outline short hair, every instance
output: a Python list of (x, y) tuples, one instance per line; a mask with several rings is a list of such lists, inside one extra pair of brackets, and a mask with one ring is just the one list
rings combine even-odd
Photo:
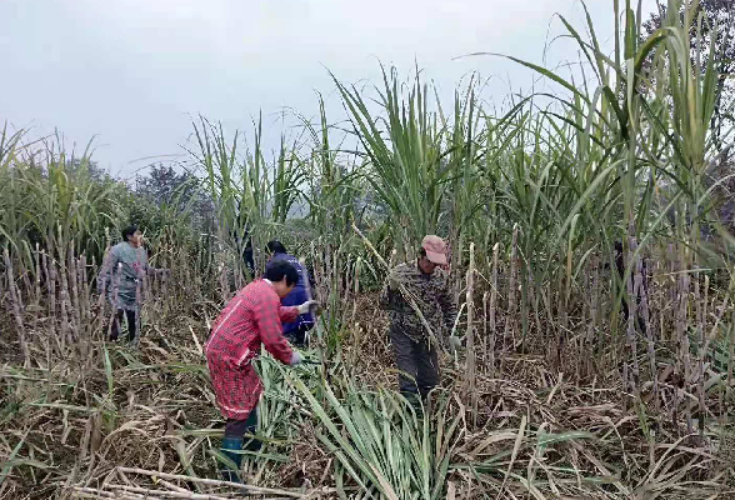
[(422, 246), (419, 250), (419, 257), (421, 258), (426, 257), (427, 253), (425, 249)]
[(286, 254), (287, 252), (286, 248), (280, 241), (272, 240), (267, 243), (266, 248), (267, 252), (271, 254)]
[(121, 233), (122, 235), (123, 241), (128, 241), (129, 237), (133, 236), (139, 229), (136, 225), (129, 225), (123, 229)]
[(279, 282), (286, 278), (286, 282), (288, 286), (296, 285), (299, 280), (299, 274), (294, 266), (286, 261), (280, 260), (270, 264), (267, 269), (265, 274), (265, 278), (272, 282)]

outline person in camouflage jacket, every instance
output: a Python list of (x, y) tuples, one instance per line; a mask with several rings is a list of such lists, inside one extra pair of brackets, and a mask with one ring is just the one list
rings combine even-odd
[(423, 239), (419, 257), (416, 262), (401, 264), (392, 270), (381, 295), (380, 302), (381, 308), (388, 311), (390, 322), (390, 337), (399, 374), (399, 390), (410, 400), (415, 400), (419, 396), (424, 399), (440, 381), (437, 346), (433, 344), (427, 330), (399, 285), (402, 285), (423, 315), (437, 339), (445, 337), (451, 332), (458, 313), (449, 292), (447, 273), (439, 267), (447, 264), (445, 243), (440, 237), (429, 235)]

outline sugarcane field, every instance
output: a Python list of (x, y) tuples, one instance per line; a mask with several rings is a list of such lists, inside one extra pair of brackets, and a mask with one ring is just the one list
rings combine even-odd
[[(72, 33), (11, 61), (0, 90), (0, 499), (224, 500), (237, 498), (276, 499), (500, 500), (735, 499), (735, 6), (730, 0), (550, 1), (505, 7), (529, 10), (529, 24), (550, 42), (542, 59), (480, 43), (464, 51), (479, 2), (428, 4), (391, 4), (396, 11), (343, 10), (354, 25), (304, 14), (308, 2), (258, 8), (217, 0), (201, 21), (195, 2), (92, 2), (45, 7), (67, 27), (35, 26)], [(158, 82), (163, 107), (184, 98), (186, 85), (204, 85), (220, 107), (193, 104), (174, 116), (186, 130), (155, 138), (157, 122), (124, 123), (126, 97), (111, 88), (89, 93), (87, 109), (58, 93), (48, 116), (59, 130), (38, 129), (16, 110), (35, 101), (44, 85), (66, 88), (61, 67), (37, 65), (39, 81), (10, 82), (34, 71), (33, 54), (70, 58), (109, 50), (109, 60), (88, 61), (91, 79), (100, 71), (130, 72), (116, 46), (87, 39), (75, 16), (88, 17), (96, 37), (115, 40), (111, 26), (142, 23), (129, 37), (159, 36), (160, 49), (129, 49), (151, 75), (113, 77), (133, 94), (157, 86), (155, 72), (192, 68), (181, 88)], [(307, 105), (279, 108), (271, 100), (240, 111), (239, 90), (226, 84), (238, 64), (261, 64), (278, 50), (264, 42), (237, 57), (205, 60), (208, 49), (233, 45), (228, 36), (242, 18), (252, 16), (284, 26), (304, 25), (310, 36), (282, 52), (289, 61), (302, 58), (326, 85), (308, 92)], [(439, 57), (468, 70), (447, 89), (412, 51), (413, 65), (393, 64), (390, 17), (410, 14), (460, 27), (454, 35), (432, 23), (394, 24), (408, 39), (427, 29), (449, 47)], [(386, 39), (342, 66), (308, 52), (331, 25), (333, 51), (353, 50), (370, 11), (380, 17)], [(18, 41), (41, 8), (11, 0), (0, 11), (0, 40)], [(271, 77), (253, 67), (245, 78), (287, 102), (289, 89), (302, 84), (299, 66)], [(102, 140), (162, 144), (161, 157), (137, 159), (118, 172), (106, 165), (126, 164)], [(78, 120), (119, 121), (120, 134), (98, 122), (103, 137), (63, 138), (68, 106), (80, 107)], [(498, 87), (482, 76), (501, 64), (518, 76)], [(181, 62), (172, 60), (174, 43), (196, 45)], [(564, 45), (566, 64), (547, 61), (557, 42)], [(495, 28), (508, 34), (511, 25), (497, 10)], [(171, 33), (155, 19), (177, 24), (185, 35)], [(341, 49), (338, 38), (352, 31), (356, 38)], [(229, 106), (240, 122), (216, 116)], [(199, 29), (211, 21), (211, 47)]]

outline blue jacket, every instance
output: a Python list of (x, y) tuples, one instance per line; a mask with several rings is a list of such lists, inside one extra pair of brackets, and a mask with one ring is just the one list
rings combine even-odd
[[(285, 297), (281, 299), (281, 306), (298, 306), (308, 300), (307, 288), (310, 284), (307, 276), (303, 267), (297, 258), (291, 255), (282, 253), (274, 255), (268, 263), (267, 268), (273, 263), (277, 261), (286, 261), (296, 268), (299, 274), (299, 280), (292, 291)], [(303, 325), (310, 329), (314, 323), (314, 319), (312, 313), (306, 313), (298, 317), (296, 321), (289, 323), (283, 323), (284, 334), (294, 331)]]

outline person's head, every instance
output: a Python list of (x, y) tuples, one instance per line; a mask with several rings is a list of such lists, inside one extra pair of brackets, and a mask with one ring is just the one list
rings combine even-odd
[(266, 245), (266, 253), (271, 256), (278, 254), (286, 254), (287, 252), (286, 248), (280, 241), (274, 240), (270, 240)]
[(264, 277), (272, 283), (275, 291), (280, 298), (287, 296), (298, 282), (299, 278), (299, 274), (295, 267), (286, 261), (276, 261), (268, 266)]
[(447, 265), (446, 248), (446, 244), (440, 237), (433, 235), (428, 235), (424, 237), (419, 253), (418, 265), (422, 272), (426, 274), (432, 274), (435, 270), (437, 266)]
[(123, 241), (130, 243), (133, 247), (139, 247), (142, 243), (142, 235), (140, 231), (136, 225), (130, 225), (122, 230)]

